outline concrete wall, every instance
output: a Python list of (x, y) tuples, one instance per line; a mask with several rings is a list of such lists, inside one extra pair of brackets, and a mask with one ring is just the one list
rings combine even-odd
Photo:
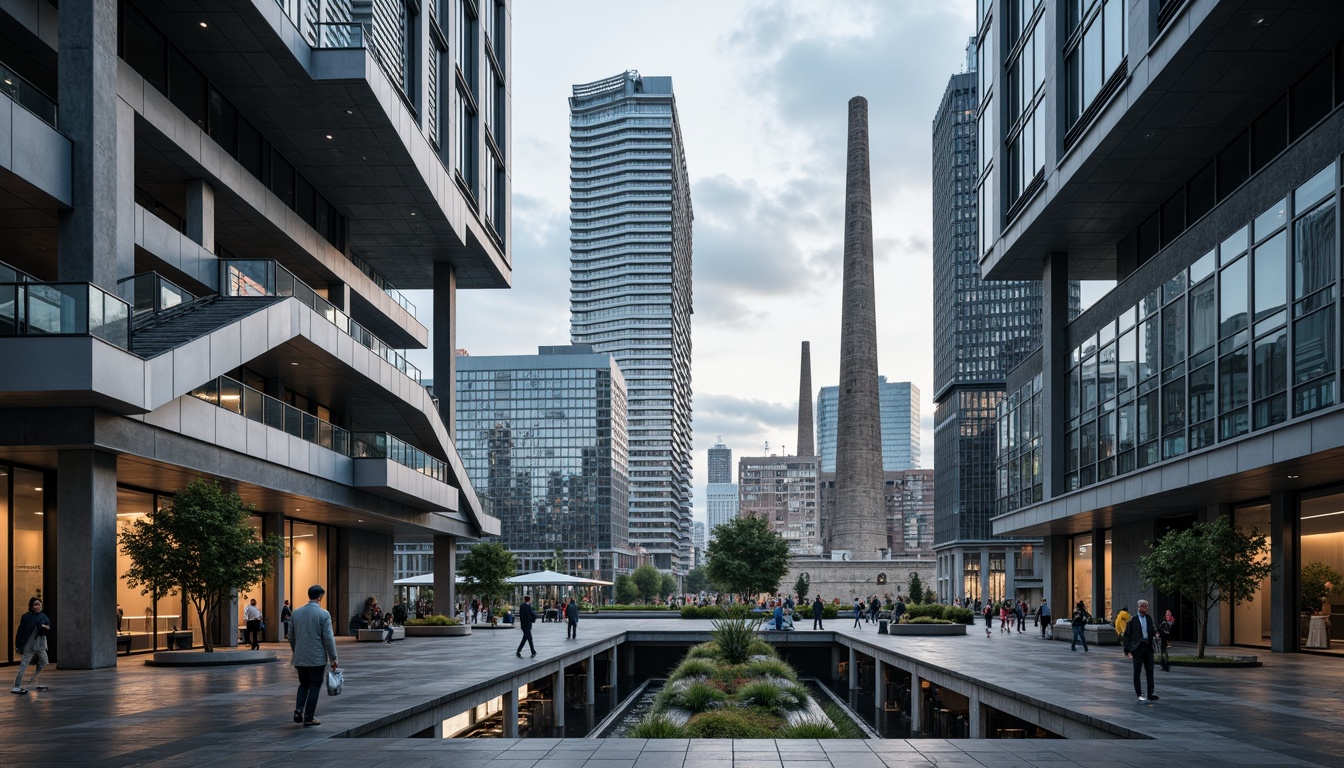
[[(936, 559), (930, 558), (918, 560), (859, 561), (793, 560), (778, 590), (780, 594), (793, 593), (795, 583), (800, 573), (808, 572), (811, 584), (809, 601), (819, 594), (828, 603), (838, 596), (844, 609), (852, 603), (853, 598), (889, 594), (893, 597), (908, 594), (907, 584), (911, 571), (917, 572), (926, 589), (935, 588)], [(878, 574), (886, 574), (886, 584), (878, 584)]]
[(365, 599), (370, 596), (375, 597), (385, 612), (390, 611), (394, 601), (394, 568), (393, 539), (392, 535), (346, 528), (338, 530), (337, 575), (339, 592), (328, 607), (333, 615), (333, 622), (339, 632), (343, 632), (354, 612), (361, 611)]

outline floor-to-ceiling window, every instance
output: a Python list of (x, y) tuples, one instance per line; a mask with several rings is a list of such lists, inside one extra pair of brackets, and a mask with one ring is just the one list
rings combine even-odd
[(1103, 558), (1104, 590), (1104, 610), (1098, 611), (1098, 615), (1113, 617), (1112, 592), (1113, 594), (1112, 581), (1112, 546), (1111, 531), (1107, 530), (1103, 532), (1104, 540)]
[(285, 525), (285, 587), (291, 606), (296, 608), (308, 602), (307, 591), (310, 586), (321, 584), (327, 591), (323, 605), (333, 612), (333, 623), (338, 634), (344, 631), (349, 616), (340, 616), (336, 610), (337, 602), (330, 570), (331, 559), (329, 549), (334, 540), (334, 534), (329, 526), (290, 520), (286, 520)]
[[(27, 609), (29, 599), (35, 597), (44, 598), (44, 573), (45, 567), (43, 554), (44, 508), (44, 476), (42, 472), (14, 467), (6, 469), (9, 475), (10, 542), (12, 557), (11, 561), (10, 624), (7, 637), (12, 638), (20, 618)], [(11, 642), (5, 641), (11, 660), (16, 660)]]
[[(236, 623), (240, 645), (246, 638), (244, 631), (246, 627), (244, 612), (250, 601), (255, 599), (259, 608), (263, 611), (263, 622), (275, 623), (279, 621), (278, 615), (267, 615), (267, 605), (265, 585), (264, 581), (238, 592)], [(258, 515), (253, 515), (248, 518), (248, 524), (253, 530), (258, 539), (263, 538), (263, 527), (262, 518)]]
[[(1300, 555), (1299, 590), (1302, 600), (1298, 607), (1301, 646), (1304, 650), (1344, 652), (1344, 584), (1336, 576), (1344, 573), (1344, 492), (1335, 491), (1303, 496), (1300, 503)], [(1335, 575), (1325, 575), (1332, 571)]]
[[(144, 587), (130, 587), (125, 576), (131, 565), (131, 559), (117, 547), (117, 613), (115, 621), (120, 651), (148, 651), (168, 648), (168, 633), (191, 631), (194, 646), (200, 644), (199, 634), (194, 629), (197, 622), (190, 609), (185, 610), (181, 594), (161, 595), (157, 601), (157, 613), (153, 594), (144, 594)], [(171, 504), (171, 497), (127, 488), (117, 488), (117, 527), (118, 537), (136, 521), (150, 515), (162, 505)]]
[(1058, 616), (1067, 617), (1079, 601), (1083, 602), (1090, 612), (1095, 609), (1092, 605), (1093, 577), (1093, 537), (1091, 533), (1071, 537), (1070, 542), (1070, 583), (1071, 587), (1069, 604), (1064, 611), (1059, 612)]
[[(1251, 600), (1241, 603), (1233, 608), (1232, 638), (1233, 644), (1265, 647), (1269, 647), (1271, 640), (1271, 577), (1266, 577), (1261, 583), (1258, 590)], [(1267, 535), (1270, 529), (1270, 506), (1266, 503), (1256, 503), (1237, 507), (1233, 512), (1233, 523), (1248, 535), (1254, 530)], [(1270, 556), (1269, 539), (1258, 557), (1259, 561), (1269, 560)]]

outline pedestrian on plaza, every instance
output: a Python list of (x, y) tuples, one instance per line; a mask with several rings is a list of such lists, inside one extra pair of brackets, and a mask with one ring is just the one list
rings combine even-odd
[(1121, 637), (1123, 637), (1128, 623), (1131, 619), (1131, 615), (1128, 611), (1128, 607), (1124, 605), (1115, 617), (1114, 624), (1117, 634)]
[(571, 596), (565, 609), (565, 617), (567, 621), (567, 639), (577, 639), (577, 626), (579, 619), (579, 606)]
[(339, 666), (330, 614), (320, 604), (326, 590), (321, 585), (313, 585), (308, 590), (309, 602), (292, 613), (292, 627), (288, 638), (292, 651), (292, 664), (296, 669), (299, 681), (294, 712), (294, 721), (306, 727), (321, 725), (315, 718), (315, 710), (324, 684), (325, 670), (329, 662), (331, 670), (337, 670)]
[(824, 604), (820, 596), (816, 596), (812, 608), (814, 620), (813, 630), (824, 630), (823, 618), (824, 610)]
[(522, 638), (516, 652), (516, 656), (522, 658), (522, 649), (525, 644), (530, 647), (532, 658), (537, 655), (533, 641), (532, 632), (532, 626), (536, 620), (536, 614), (531, 602), (531, 595), (525, 595), (519, 613), (519, 621), (522, 632)]
[(869, 607), (869, 619), (870, 623), (877, 623), (878, 619), (878, 615), (881, 607), (881, 603), (875, 594), (871, 599)]
[(993, 616), (992, 603), (986, 602), (983, 609), (983, 615), (985, 623), (985, 630), (987, 638), (991, 637), (992, 619)]
[(284, 633), (283, 640), (288, 640), (290, 632), (290, 628), (293, 611), (289, 600), (284, 600), (280, 616)]
[(1171, 643), (1171, 639), (1176, 624), (1176, 620), (1171, 610), (1167, 610), (1163, 619), (1158, 626), (1158, 631), (1161, 639), (1160, 658), (1161, 664), (1163, 671), (1170, 672), (1170, 662), (1168, 653)]
[[(1149, 602), (1145, 600), (1138, 600), (1138, 614), (1128, 623), (1123, 642), (1125, 654), (1133, 659), (1133, 684), (1139, 703), (1160, 698), (1154, 693), (1154, 652), (1161, 641), (1161, 637), (1156, 621), (1148, 613)], [(1141, 671), (1146, 673), (1147, 696), (1140, 686)]]
[(29, 690), (23, 686), (23, 676), (29, 665), (34, 663), (35, 669), (29, 685), (40, 691), (48, 691), (48, 686), (37, 683), (42, 670), (48, 665), (48, 634), (51, 630), (51, 621), (43, 611), (42, 601), (34, 596), (29, 602), (28, 612), (21, 617), (15, 638), (15, 647), (20, 656), (20, 662), (11, 693), (24, 696)]
[(773, 619), (773, 628), (776, 630), (781, 630), (782, 628), (784, 612), (784, 607), (781, 602), (774, 607), (772, 615)]
[(1018, 633), (1025, 633), (1025, 617), (1029, 610), (1025, 601), (1019, 600), (1015, 604), (1015, 615), (1017, 623), (1017, 627)]
[(1042, 639), (1047, 636), (1047, 631), (1051, 622), (1051, 614), (1047, 599), (1043, 598), (1036, 612), (1036, 620), (1040, 627)]
[(1007, 601), (1003, 601), (1000, 605), (999, 615), (1000, 621), (1000, 633), (1007, 632), (1011, 634), (1012, 628), (1009, 622), (1009, 617), (1010, 615)]
[(906, 610), (906, 605), (902, 597), (898, 596), (897, 600), (893, 609), (893, 623), (899, 623)]
[(255, 599), (251, 599), (248, 606), (244, 609), (246, 639), (251, 650), (259, 650), (259, 642), (261, 630), (262, 618), (262, 612), (257, 606)]
[(861, 629), (861, 620), (863, 612), (863, 608), (860, 599), (856, 597), (853, 603), (854, 624), (853, 627)]
[(1071, 651), (1076, 651), (1077, 644), (1081, 641), (1085, 652), (1089, 652), (1084, 630), (1090, 615), (1086, 610), (1084, 602), (1080, 600), (1076, 605), (1071, 619), (1072, 633)]
[(784, 609), (791, 611), (795, 608), (795, 603), (793, 599), (792, 594), (785, 597), (784, 604)]

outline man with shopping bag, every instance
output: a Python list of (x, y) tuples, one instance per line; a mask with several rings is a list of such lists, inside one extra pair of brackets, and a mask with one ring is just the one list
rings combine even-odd
[(339, 668), (330, 614), (319, 605), (326, 590), (320, 585), (314, 585), (308, 589), (309, 603), (293, 611), (289, 639), (293, 653), (292, 664), (298, 673), (299, 684), (294, 712), (294, 721), (306, 727), (321, 725), (315, 718), (315, 709), (324, 684), (325, 671), (328, 663), (333, 671)]

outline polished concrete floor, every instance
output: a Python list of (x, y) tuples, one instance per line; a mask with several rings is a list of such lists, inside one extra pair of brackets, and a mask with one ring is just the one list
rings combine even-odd
[(458, 690), (482, 685), (628, 631), (652, 632), (708, 629), (708, 622), (591, 619), (581, 623), (579, 641), (565, 641), (563, 625), (537, 624), (537, 659), (514, 657), (517, 631), (480, 632), (464, 639), (413, 638), (389, 645), (338, 641), (347, 689), (340, 697), (323, 696), (318, 712), (322, 727), (304, 729), (291, 722), (295, 682), (285, 646), (275, 645), (283, 663), (244, 667), (169, 669), (145, 667), (142, 657), (120, 657), (117, 668), (91, 671), (46, 670), (42, 679), (52, 690), (7, 698), (0, 710), (0, 765), (326, 765), (442, 765), (463, 768), (678, 768), (733, 765), (737, 768), (879, 768), (902, 765), (1025, 766), (1084, 766), (1344, 765), (1344, 661), (1319, 656), (1262, 654), (1263, 668), (1234, 670), (1180, 668), (1156, 675), (1160, 701), (1140, 705), (1133, 695), (1129, 662), (1115, 646), (1072, 652), (1066, 643), (1044, 641), (1034, 634), (985, 636), (977, 626), (965, 637), (916, 639), (878, 636), (869, 625), (856, 630), (837, 620), (828, 629), (926, 663), (1152, 737), (1132, 740), (1064, 740), (680, 741), (552, 739), (490, 740), (364, 739), (340, 738)]

